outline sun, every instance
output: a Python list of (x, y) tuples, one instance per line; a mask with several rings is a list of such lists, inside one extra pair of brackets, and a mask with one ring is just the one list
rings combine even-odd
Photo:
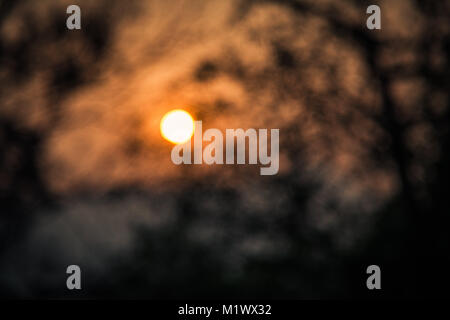
[(177, 144), (183, 143), (189, 140), (192, 136), (194, 132), (194, 121), (191, 115), (187, 112), (181, 109), (175, 109), (165, 114), (162, 119), (160, 125), (160, 130), (162, 137), (171, 142)]

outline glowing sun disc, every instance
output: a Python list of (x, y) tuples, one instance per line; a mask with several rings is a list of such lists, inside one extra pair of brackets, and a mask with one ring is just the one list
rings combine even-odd
[(161, 121), (160, 126), (161, 135), (167, 140), (173, 143), (178, 144), (183, 143), (189, 140), (192, 136), (194, 132), (194, 121), (192, 117), (189, 113), (185, 111), (180, 109), (176, 109), (169, 112), (164, 115)]

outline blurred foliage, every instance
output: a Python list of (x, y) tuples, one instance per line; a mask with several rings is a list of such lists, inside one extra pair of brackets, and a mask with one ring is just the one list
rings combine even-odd
[[(146, 144), (139, 135), (140, 121), (129, 123), (130, 132), (117, 129), (125, 141), (124, 158), (107, 153), (107, 157), (118, 158), (132, 169), (122, 170), (129, 179), (98, 174), (102, 167), (94, 161), (93, 170), (84, 175), (72, 169), (95, 151), (66, 156), (75, 177), (69, 177), (58, 163), (46, 160), (50, 149), (60, 141), (64, 132), (80, 124), (66, 103), (102, 83), (117, 61), (113, 59), (119, 25), (140, 15), (138, 1), (126, 7), (101, 0), (97, 6), (83, 11), (82, 26), (90, 32), (66, 35), (64, 17), (48, 2), (30, 8), (25, 1), (2, 1), (0, 5), (0, 110), (0, 293), (1, 297), (128, 298), (262, 297), (267, 298), (390, 298), (448, 296), (450, 258), (449, 253), (449, 110), (448, 99), (449, 5), (444, 1), (382, 1), (382, 31), (365, 30), (365, 9), (369, 1), (324, 1), (259, 0), (233, 2), (232, 19), (226, 22), (245, 35), (246, 43), (222, 48), (197, 61), (189, 79), (171, 85), (193, 86), (196, 118), (218, 124), (240, 117), (281, 129), (282, 162), (289, 164), (275, 177), (257, 180), (248, 166), (207, 171), (180, 169), (174, 177), (163, 171), (156, 187), (143, 184), (147, 172), (130, 160), (159, 150), (168, 157), (164, 147)], [(108, 214), (110, 208), (91, 203), (122, 203), (116, 210), (126, 216), (136, 205), (143, 216), (155, 206), (164, 216), (161, 223), (132, 222), (132, 235), (128, 249), (115, 251), (94, 267), (83, 268), (83, 292), (66, 292), (64, 266), (74, 263), (71, 250), (91, 251), (90, 260), (101, 253), (95, 248), (70, 246), (66, 257), (51, 253), (52, 241), (35, 244), (39, 221), (57, 221), (73, 201), (86, 202), (93, 215), (99, 207)], [(164, 18), (169, 24), (153, 40), (162, 47), (145, 54), (153, 62), (185, 43), (175, 35), (182, 33), (175, 13)], [(373, 293), (365, 288), (367, 265), (378, 264), (382, 271), (382, 291)], [(198, 88), (209, 89), (225, 78), (224, 93), (209, 99)], [(7, 29), (13, 16), (19, 16), (27, 31), (16, 35)], [(77, 235), (81, 240), (102, 229), (104, 220), (97, 217), (96, 228)], [(28, 120), (34, 102), (46, 120)], [(236, 85), (246, 96), (235, 101), (227, 95)], [(45, 8), (48, 19), (42, 24), (37, 17)], [(44, 74), (45, 84), (33, 82), (35, 76)], [(70, 186), (62, 192), (54, 186), (61, 182)], [(125, 67), (119, 82), (125, 85), (127, 72)], [(95, 129), (100, 127), (96, 121), (102, 116), (93, 115)], [(251, 55), (251, 46), (256, 44), (258, 54)], [(106, 97), (114, 91), (106, 85)], [(119, 237), (118, 232), (102, 236)], [(89, 138), (95, 141), (96, 137), (88, 131)], [(89, 93), (84, 100), (91, 103)]]

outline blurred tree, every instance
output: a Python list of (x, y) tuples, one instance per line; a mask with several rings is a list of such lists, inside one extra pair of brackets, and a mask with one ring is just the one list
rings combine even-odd
[[(450, 282), (447, 270), (450, 266), (449, 247), (449, 158), (448, 53), (449, 49), (448, 4), (442, 1), (382, 1), (382, 30), (368, 30), (365, 26), (367, 1), (329, 1), (257, 0), (239, 2), (230, 25), (237, 24), (246, 42), (268, 56), (264, 61), (248, 63), (250, 49), (239, 43), (211, 53), (200, 62), (189, 81), (205, 89), (220, 77), (231, 78), (254, 104), (249, 117), (280, 128), (281, 149), (286, 169), (269, 180), (256, 181), (248, 166), (200, 173), (185, 170), (174, 182), (180, 187), (171, 189), (165, 194), (174, 199), (175, 217), (159, 227), (137, 226), (131, 250), (113, 256), (97, 274), (87, 279), (83, 291), (84, 297), (149, 297), (154, 298), (195, 297), (350, 298), (443, 296)], [(19, 120), (1, 113), (0, 147), (2, 158), (0, 166), (2, 211), (0, 240), (2, 253), (14, 242), (25, 238), (34, 220), (29, 218), (34, 212), (58, 199), (43, 181), (40, 168), (41, 146), (65, 113), (57, 104), (82, 86), (93, 85), (97, 79), (95, 66), (106, 57), (116, 29), (106, 23), (107, 16), (93, 14), (84, 18), (91, 31), (73, 40), (75, 48), (63, 45), (67, 53), (62, 60), (41, 48), (62, 38), (64, 21), (56, 17), (43, 27), (29, 19), (30, 34), (13, 43), (0, 42), (1, 79), (13, 92), (40, 70), (50, 73), (46, 95), (50, 121), (40, 130), (23, 129)], [(201, 119), (214, 119), (217, 115), (244, 114), (226, 95), (204, 104), (199, 100), (197, 112)], [(382, 275), (380, 292), (368, 291), (365, 285), (367, 265), (379, 264)], [(65, 296), (52, 285), (38, 280), (30, 285), (30, 296)], [(171, 32), (178, 19), (171, 19), (157, 39), (176, 47), (176, 32)], [(110, 196), (119, 198), (144, 187), (127, 182), (110, 189)], [(2, 2), (0, 20), (7, 16), (6, 9), (15, 7), (9, 2)], [(10, 95), (4, 86), (0, 92), (3, 101)], [(44, 63), (34, 65), (36, 53)], [(130, 148), (138, 154), (144, 148)], [(95, 188), (83, 191), (95, 193)]]

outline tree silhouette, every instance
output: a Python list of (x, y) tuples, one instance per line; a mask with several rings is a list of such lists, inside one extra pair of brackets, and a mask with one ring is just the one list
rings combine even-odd
[[(85, 23), (88, 32), (71, 36), (72, 47), (62, 42), (63, 58), (42, 48), (66, 38), (63, 21), (56, 11), (47, 25), (39, 27), (32, 14), (27, 22), (31, 31), (13, 42), (0, 38), (0, 75), (6, 89), (0, 89), (1, 100), (20, 106), (11, 93), (21, 92), (33, 75), (48, 72), (44, 104), (39, 107), (48, 109), (48, 121), (36, 130), (27, 127), (24, 114), (4, 111), (0, 115), (1, 184), (0, 269), (9, 270), (15, 242), (29, 248), (44, 209), (55, 213), (50, 220), (66, 215), (65, 205), (78, 201), (95, 210), (90, 197), (106, 203), (125, 203), (124, 216), (143, 201), (142, 216), (154, 214), (153, 208), (161, 205), (161, 224), (135, 223), (130, 246), (105, 258), (100, 267), (89, 269), (81, 297), (172, 298), (200, 297), (269, 298), (389, 298), (447, 296), (449, 258), (448, 211), (449, 141), (448, 4), (439, 0), (382, 2), (382, 30), (365, 29), (367, 1), (324, 1), (258, 0), (233, 2), (232, 16), (220, 29), (234, 30), (225, 40), (199, 58), (188, 56), (198, 48), (189, 44), (203, 41), (202, 14), (218, 14), (214, 9), (193, 8), (184, 15), (198, 19), (200, 29), (183, 30), (184, 1), (155, 35), (145, 35), (159, 48), (143, 45), (137, 47), (148, 51), (148, 59), (140, 61), (137, 54), (121, 61), (116, 42), (123, 30), (112, 24), (124, 6), (101, 3), (102, 10), (90, 10)], [(144, 82), (140, 68), (163, 60), (175, 51), (183, 51), (196, 67), (168, 85), (168, 90), (194, 92), (193, 112), (208, 125), (225, 126), (256, 124), (280, 128), (281, 171), (276, 177), (258, 177), (251, 166), (180, 168), (175, 175), (166, 174), (154, 188), (141, 182), (148, 169), (135, 164), (150, 154), (163, 163), (158, 156), (163, 147), (155, 142), (149, 145), (140, 135), (139, 108), (126, 126), (124, 148), (107, 156), (142, 170), (128, 179), (102, 181), (94, 187), (81, 183), (60, 193), (51, 188), (50, 170), (43, 164), (53, 142), (64, 141), (59, 134), (83, 122), (76, 122), (78, 115), (64, 103), (72, 99), (90, 102), (89, 89), (104, 86), (107, 100), (117, 87), (108, 87), (108, 80), (132, 83), (127, 90), (136, 90), (132, 75)], [(47, 282), (32, 278), (24, 294), (9, 281), (7, 271), (0, 277), (1, 296), (38, 297), (74, 297), (73, 292), (61, 291), (57, 284), (62, 274)], [(365, 288), (366, 268), (373, 263), (382, 267), (382, 290), (376, 293)], [(20, 2), (1, 2), (0, 22), (14, 13)], [(52, 256), (42, 260), (55, 269), (69, 260)], [(182, 59), (175, 58), (164, 65), (168, 69)], [(79, 179), (83, 182), (98, 173), (92, 171)], [(97, 218), (96, 230), (102, 230), (103, 218)], [(104, 116), (117, 109), (96, 110)], [(126, 70), (108, 78), (114, 68)], [(103, 121), (94, 117), (95, 128)], [(125, 111), (117, 116), (127, 120)], [(78, 237), (89, 238), (92, 231)], [(129, 16), (140, 16), (130, 9)], [(213, 91), (222, 85), (225, 91)]]

